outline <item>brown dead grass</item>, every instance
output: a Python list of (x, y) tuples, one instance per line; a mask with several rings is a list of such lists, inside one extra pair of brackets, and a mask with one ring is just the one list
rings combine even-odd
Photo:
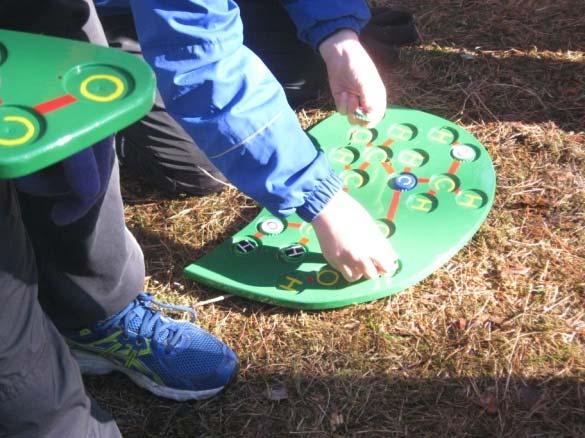
[[(242, 359), (241, 379), (222, 396), (205, 402), (175, 403), (151, 396), (119, 376), (86, 379), (91, 393), (114, 414), (126, 437), (259, 436), (585, 436), (585, 19), (582, 0), (532, 1), (415, 0), (401, 4), (416, 12), (426, 42), (402, 51), (400, 63), (382, 68), (393, 103), (428, 111), (456, 121), (474, 133), (492, 154), (499, 179), (495, 206), (477, 236), (453, 260), (426, 280), (393, 298), (326, 312), (290, 311), (232, 297), (199, 308), (199, 322), (233, 347)], [(166, 200), (132, 180), (124, 180), (127, 220), (145, 250), (149, 289), (161, 299), (175, 303), (193, 304), (224, 295), (183, 279), (182, 268), (247, 223), (258, 210), (254, 203), (233, 189), (200, 199)], [(305, 127), (330, 114), (331, 103), (326, 97), (298, 111)]]

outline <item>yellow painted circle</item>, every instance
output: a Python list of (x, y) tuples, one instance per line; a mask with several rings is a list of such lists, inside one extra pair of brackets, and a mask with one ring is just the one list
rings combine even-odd
[[(89, 100), (100, 102), (104, 103), (113, 101), (119, 98), (123, 93), (125, 89), (124, 83), (116, 76), (108, 74), (95, 74), (86, 78), (80, 85), (80, 92), (83, 96)], [(115, 85), (115, 90), (110, 94), (106, 96), (100, 96), (89, 91), (88, 87), (90, 83), (97, 80), (106, 80), (111, 82)]]
[(438, 192), (443, 191), (452, 192), (456, 189), (458, 185), (456, 180), (450, 175), (436, 175), (431, 178), (430, 184), (431, 188)]
[(366, 128), (357, 127), (353, 127), (349, 129), (348, 137), (349, 135), (350, 144), (354, 144), (358, 145), (362, 144), (364, 145), (368, 143), (373, 140), (373, 135), (372, 131)]
[(414, 125), (406, 124), (396, 124), (389, 127), (387, 131), (388, 137), (395, 140), (408, 141), (412, 140), (417, 134), (417, 130)]
[(390, 154), (389, 150), (384, 147), (375, 147), (366, 150), (365, 154), (365, 158), (370, 162), (376, 163), (380, 163), (388, 161)]
[(336, 148), (331, 150), (328, 154), (329, 158), (334, 162), (344, 164), (352, 164), (359, 159), (359, 153), (357, 149), (350, 147), (342, 147)]
[[(317, 273), (317, 281), (320, 285), (325, 286), (332, 286), (338, 283), (340, 279), (340, 275), (335, 271), (331, 269), (323, 269)], [(325, 278), (329, 275), (329, 279)]]
[(398, 156), (398, 161), (403, 165), (411, 167), (420, 167), (426, 162), (428, 157), (425, 152), (420, 150), (414, 149), (405, 149), (400, 152)]
[(407, 207), (413, 210), (424, 213), (428, 213), (432, 211), (436, 208), (438, 203), (435, 197), (428, 194), (421, 193), (410, 196), (407, 201)]
[(354, 171), (355, 172), (347, 172), (344, 176), (344, 184), (349, 187), (360, 187), (364, 185), (364, 177), (358, 173)]
[(345, 187), (355, 189), (361, 188), (365, 186), (369, 181), (368, 175), (364, 170), (351, 170), (343, 172), (340, 175)]
[(32, 122), (25, 117), (19, 116), (4, 116), (3, 121), (7, 122), (18, 123), (24, 126), (26, 130), (25, 134), (20, 137), (12, 139), (0, 138), (0, 146), (4, 146), (11, 147), (18, 146), (24, 144), (30, 140), (33, 136), (35, 132), (35, 127)]
[(472, 209), (476, 209), (480, 208), (484, 206), (486, 202), (486, 196), (483, 192), (476, 190), (466, 190), (459, 193), (455, 198), (456, 204), (462, 207)]
[(395, 225), (390, 221), (386, 219), (382, 219), (377, 221), (376, 222), (376, 223), (379, 229), (386, 238), (387, 238), (394, 234), (395, 229)]

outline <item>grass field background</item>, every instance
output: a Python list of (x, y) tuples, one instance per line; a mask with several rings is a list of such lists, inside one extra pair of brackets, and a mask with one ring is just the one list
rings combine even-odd
[[(371, 2), (375, 5), (401, 6), (415, 13), (425, 42), (402, 50), (400, 58), (380, 65), (391, 103), (427, 111), (455, 121), (475, 134), (492, 154), (498, 178), (496, 202), (487, 220), (470, 244), (445, 266), (423, 282), (391, 298), (332, 311), (304, 312), (263, 305), (214, 291), (182, 278), (182, 268), (244, 226), (259, 210), (255, 203), (230, 187), (217, 196), (169, 200), (138, 179), (122, 175), (127, 222), (144, 249), (148, 279), (147, 289), (164, 301), (191, 306), (223, 295), (225, 299), (198, 307), (199, 323), (227, 342), (239, 355), (242, 367), (239, 380), (224, 394), (208, 401), (177, 403), (154, 397), (119, 375), (85, 378), (92, 395), (114, 415), (125, 437), (192, 437), (196, 436), (257, 437), (298, 436), (412, 437), (425, 436), (497, 436), (512, 437), (585, 436), (585, 3), (581, 0), (536, 1), (529, 0), (415, 0), (404, 2)], [(297, 111), (303, 126), (308, 127), (332, 113), (332, 102), (326, 94)]]

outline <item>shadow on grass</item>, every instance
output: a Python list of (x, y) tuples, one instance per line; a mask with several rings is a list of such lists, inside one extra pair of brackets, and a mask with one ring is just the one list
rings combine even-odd
[(369, 437), (408, 436), (564, 436), (585, 437), (585, 382), (581, 379), (551, 377), (526, 380), (514, 375), (509, 380), (486, 377), (419, 379), (372, 375), (366, 377), (354, 376), (349, 371), (326, 377), (290, 374), (288, 370), (282, 374), (245, 376), (217, 398), (205, 401), (179, 403), (157, 398), (135, 387), (123, 376), (85, 378), (89, 389), (102, 405), (113, 413), (125, 437), (163, 436), (168, 437), (218, 436), (226, 437), (333, 436), (365, 436)]

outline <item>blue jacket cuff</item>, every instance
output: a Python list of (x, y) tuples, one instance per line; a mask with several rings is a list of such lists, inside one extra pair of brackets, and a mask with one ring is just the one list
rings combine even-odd
[(313, 192), (308, 195), (305, 201), (305, 204), (298, 208), (297, 208), (296, 212), (305, 222), (312, 222), (320, 213), (333, 196), (340, 190), (343, 184), (340, 178), (332, 172), (327, 178), (323, 179)]
[(348, 16), (346, 17), (342, 17), (338, 19), (319, 23), (318, 25), (307, 31), (306, 38), (315, 51), (323, 41), (336, 32), (343, 29), (350, 29), (359, 34), (363, 26), (363, 22), (353, 17)]

